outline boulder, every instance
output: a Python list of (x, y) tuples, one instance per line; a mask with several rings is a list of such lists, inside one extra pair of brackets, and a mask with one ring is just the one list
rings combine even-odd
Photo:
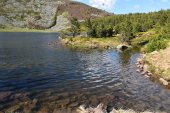
[(123, 44), (121, 44), (117, 46), (117, 49), (121, 51), (123, 51), (131, 47), (131, 46)]

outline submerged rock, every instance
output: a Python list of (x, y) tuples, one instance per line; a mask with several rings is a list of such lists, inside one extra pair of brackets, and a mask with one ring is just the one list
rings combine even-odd
[[(79, 107), (78, 112), (79, 113), (140, 113), (130, 109), (126, 110), (122, 110), (122, 109), (117, 110), (113, 108), (112, 111), (108, 112), (106, 109), (106, 106), (105, 108), (103, 104), (99, 104), (96, 108), (88, 107), (90, 108), (85, 108), (85, 106), (83, 105)], [(143, 112), (139, 112), (142, 113), (167, 113), (165, 112), (154, 112), (147, 111)]]
[(17, 112), (20, 108), (21, 106), (20, 105), (16, 105), (11, 107), (7, 110), (6, 109), (6, 113), (13, 113)]
[(10, 97), (11, 92), (0, 92), (0, 102), (5, 100), (9, 95)]
[(78, 112), (81, 113), (107, 113), (106, 109), (105, 109), (103, 104), (99, 104), (96, 108), (88, 107), (90, 108), (85, 108), (85, 106), (83, 105), (79, 107)]

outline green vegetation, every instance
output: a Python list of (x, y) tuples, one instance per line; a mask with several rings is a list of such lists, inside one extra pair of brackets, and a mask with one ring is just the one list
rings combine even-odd
[(114, 48), (118, 45), (120, 44), (119, 39), (117, 37), (107, 38), (82, 38), (77, 37), (73, 38), (64, 38), (62, 41), (63, 44), (73, 49), (78, 49), (82, 50), (91, 49), (102, 49), (100, 50), (105, 49)]
[(93, 24), (91, 20), (92, 19), (88, 19), (85, 21), (85, 25), (87, 28), (87, 32), (88, 36), (93, 37), (101, 38), (104, 37), (112, 37), (113, 33), (113, 28), (110, 26), (106, 26), (102, 23), (103, 24)]
[(115, 35), (120, 34), (122, 41), (129, 42), (134, 38), (135, 38), (138, 33), (141, 32), (145, 32), (151, 29), (156, 29), (158, 24), (160, 27), (164, 27), (165, 25), (169, 23), (170, 19), (170, 10), (162, 10), (158, 12), (146, 13), (127, 14), (123, 15), (115, 15), (103, 18), (101, 18), (94, 20), (91, 21), (87, 20), (87, 22), (84, 22), (84, 26), (88, 26), (87, 29), (88, 32), (91, 32), (89, 33), (95, 36), (93, 37), (107, 37), (108, 32), (107, 34), (108, 29), (113, 29), (113, 32), (109, 32), (112, 33), (109, 35)]
[(146, 46), (145, 48), (145, 52), (149, 53), (150, 52), (157, 51), (161, 49), (165, 49), (168, 45), (168, 44), (167, 40), (165, 40), (166, 37), (162, 35), (158, 35), (160, 36), (157, 36), (151, 40), (149, 42)]
[[(85, 38), (92, 37), (89, 39), (96, 38), (102, 38), (117, 37), (121, 43), (125, 43), (130, 45), (141, 46), (145, 49), (147, 49), (143, 51), (147, 52), (151, 52), (156, 50), (165, 49), (170, 38), (170, 29), (169, 31), (170, 25), (170, 10), (160, 10), (162, 11), (147, 13), (138, 13), (132, 14), (114, 15), (102, 18), (94, 19), (87, 18), (84, 22), (79, 23), (77, 19), (73, 18), (71, 21), (72, 26), (71, 27), (70, 31), (74, 38), (75, 37), (87, 37)], [(84, 32), (88, 35), (86, 36), (82, 36), (81, 33)]]

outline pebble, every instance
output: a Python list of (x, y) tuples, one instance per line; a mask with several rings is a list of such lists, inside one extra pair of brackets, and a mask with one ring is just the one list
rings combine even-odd
[(147, 73), (144, 71), (140, 74), (145, 75)]
[(146, 78), (150, 78), (150, 76), (146, 75), (145, 76)]
[(140, 72), (140, 70), (138, 69), (135, 71)]

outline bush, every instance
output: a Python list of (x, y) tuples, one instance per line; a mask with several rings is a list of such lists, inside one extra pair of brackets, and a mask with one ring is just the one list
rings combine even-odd
[(168, 46), (168, 42), (166, 41), (164, 36), (162, 35), (160, 35), (155, 38), (149, 41), (150, 42), (146, 45), (145, 50), (145, 52), (149, 53), (157, 50), (164, 49)]

